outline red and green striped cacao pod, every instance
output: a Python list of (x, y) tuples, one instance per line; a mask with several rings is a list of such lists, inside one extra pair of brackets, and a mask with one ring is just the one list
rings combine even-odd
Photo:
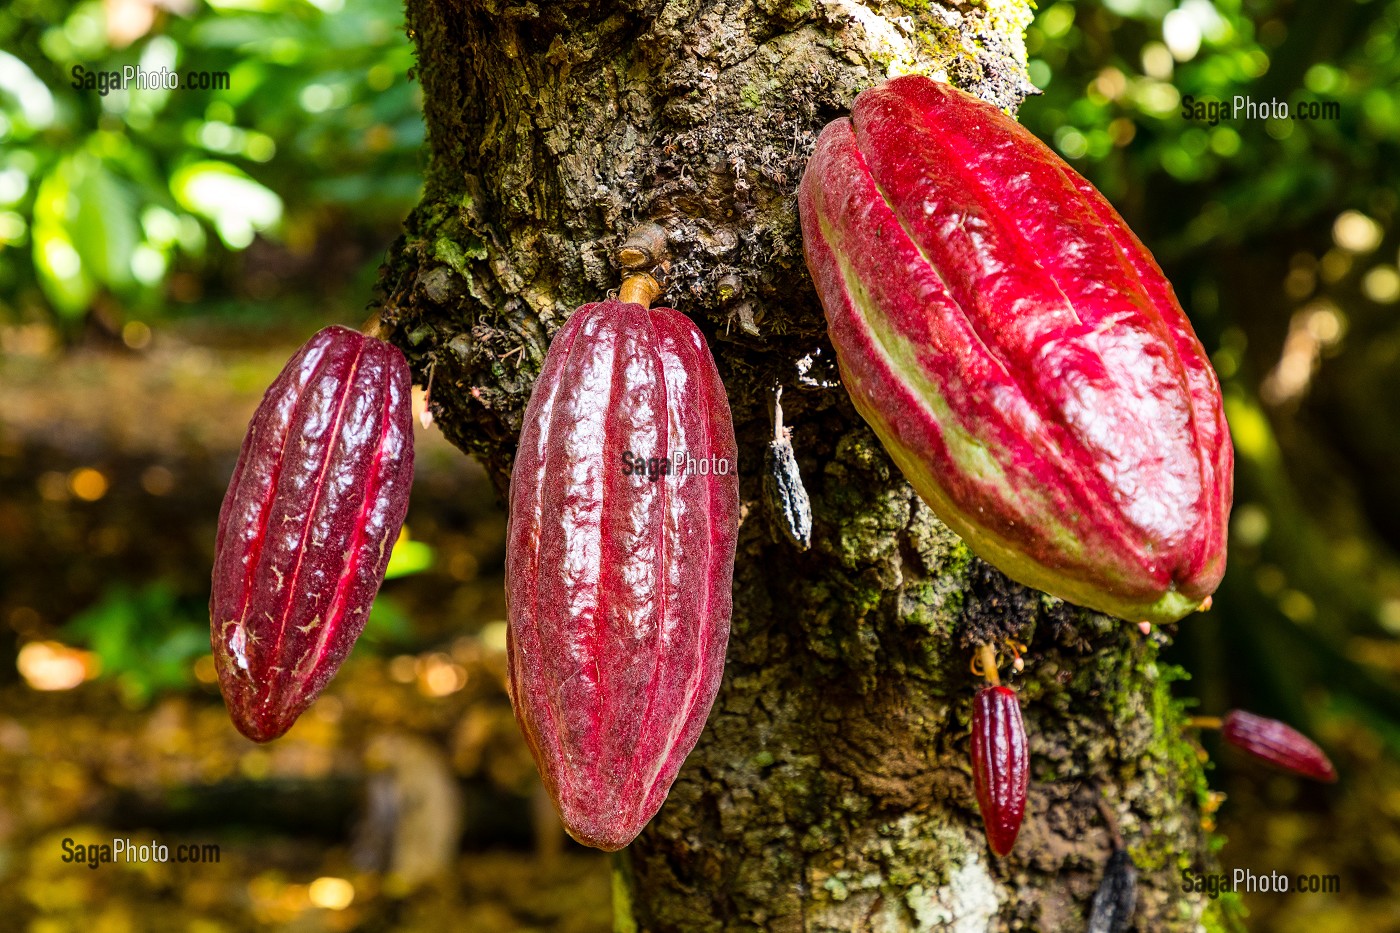
[(1218, 383), (1203, 349), (1155, 260), (1104, 198), (1047, 147), (995, 107), (942, 83), (910, 75), (859, 94), (850, 115), (824, 128), (801, 183), (799, 200), (807, 263), (821, 298), (846, 390), (922, 499), (978, 554), (1011, 577), (1064, 599), (1133, 620), (1172, 621), (1198, 608), (1223, 575), (1233, 459)]
[(627, 845), (660, 808), (682, 763), (699, 738), (721, 681), (730, 623), (738, 502), (735, 441), (727, 398), (704, 338), (687, 318), (673, 310), (611, 300), (578, 308), (555, 337), (529, 402), (511, 480), (506, 566), (510, 693), (515, 712), (545, 784), (570, 834), (581, 843), (612, 851)]
[(406, 513), (413, 471), (410, 373), (402, 353), (385, 342), (334, 325), (317, 333), (286, 363), (253, 416), (219, 516), (210, 602), (211, 642), (221, 689), (236, 728), (251, 740), (265, 743), (285, 733), (331, 680), (362, 631)]
[(975, 698), (972, 719), (971, 756), (975, 792), (990, 847), (998, 855), (1007, 855), (1014, 845), (1024, 817), (1029, 773), (1029, 759), (1026, 736), (1017, 695), (1006, 686), (990, 686), (979, 691)]
[(1221, 719), (1222, 737), (1228, 743), (1271, 765), (1318, 781), (1330, 783), (1336, 781), (1337, 775), (1333, 765), (1326, 755), (1316, 744), (1296, 730), (1282, 722), (1241, 710), (1231, 710)]

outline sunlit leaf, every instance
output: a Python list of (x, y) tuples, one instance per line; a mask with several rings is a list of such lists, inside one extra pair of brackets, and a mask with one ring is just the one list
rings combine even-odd
[(58, 162), (39, 185), (34, 205), (33, 253), (35, 268), (41, 288), (59, 313), (70, 317), (85, 312), (91, 301), (96, 287), (92, 275), (84, 268), (81, 256), (69, 232), (78, 214), (77, 197), (73, 189), (75, 170), (72, 158)]
[(171, 192), (182, 206), (212, 222), (221, 239), (232, 249), (244, 249), (251, 243), (255, 233), (269, 230), (281, 221), (283, 208), (282, 198), (231, 164), (212, 160), (197, 162), (178, 170), (171, 179)]
[(69, 233), (85, 268), (98, 280), (118, 291), (127, 287), (133, 282), (131, 263), (133, 253), (139, 241), (139, 226), (135, 215), (136, 205), (129, 188), (95, 159), (89, 158), (74, 162), (77, 175), (74, 181), (77, 210)]
[(55, 113), (54, 97), (48, 88), (24, 62), (7, 52), (0, 51), (0, 95), (3, 95), (7, 111), (16, 106), (26, 132), (46, 129), (53, 121)]
[(434, 560), (434, 549), (424, 542), (411, 540), (405, 530), (399, 537), (393, 547), (385, 575), (386, 580), (415, 574), (430, 569)]

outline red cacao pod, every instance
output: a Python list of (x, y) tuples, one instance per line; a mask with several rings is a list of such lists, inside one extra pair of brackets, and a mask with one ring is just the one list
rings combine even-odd
[(698, 740), (720, 684), (729, 631), (738, 512), (735, 440), (727, 398), (704, 338), (688, 319), (674, 310), (611, 300), (579, 307), (554, 339), (529, 402), (511, 480), (506, 567), (510, 693), (515, 712), (545, 784), (571, 836), (585, 844), (612, 851), (628, 844), (660, 808), (683, 761)]
[(1221, 720), (1222, 736), (1226, 742), (1272, 765), (1318, 781), (1331, 783), (1338, 779), (1334, 767), (1323, 751), (1309, 739), (1293, 728), (1279, 721), (1241, 710), (1231, 710)]
[(331, 680), (362, 631), (406, 513), (413, 471), (410, 373), (402, 353), (385, 342), (334, 325), (317, 333), (291, 358), (267, 392), (252, 419), (219, 516), (210, 602), (211, 642), (221, 689), (236, 728), (251, 740), (265, 743), (285, 733)]
[(1103, 197), (1039, 140), (996, 108), (945, 84), (910, 75), (859, 94), (850, 115), (823, 129), (798, 194), (806, 259), (824, 308), (846, 390), (904, 474), (932, 509), (978, 554), (1011, 577), (1064, 599), (1133, 620), (1172, 621), (1196, 609), (1223, 575), (1233, 458), (1217, 380), (1201, 345), (1152, 256)]
[(975, 699), (972, 717), (971, 756), (975, 792), (989, 844), (995, 853), (1004, 856), (1012, 849), (1023, 821), (1028, 783), (1029, 758), (1026, 735), (1017, 696), (1013, 690), (1004, 686), (991, 686), (980, 690)]

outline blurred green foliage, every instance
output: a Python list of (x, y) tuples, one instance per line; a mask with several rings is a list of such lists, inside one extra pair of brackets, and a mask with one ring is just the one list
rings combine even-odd
[[(80, 319), (103, 293), (142, 313), (160, 310), (172, 270), (184, 262), (196, 272), (214, 250), (243, 251), (257, 234), (280, 239), (291, 251), (311, 249), (322, 229), (346, 214), (359, 224), (397, 222), (414, 202), (420, 187), (419, 156), (423, 135), (417, 87), (408, 78), (413, 52), (403, 33), (401, 7), (390, 0), (183, 0), (61, 3), (50, 0), (17, 0), (0, 9), (0, 238), (0, 319), (39, 304), (63, 319)], [(91, 78), (131, 66), (150, 72), (210, 73), (223, 89), (118, 87), (103, 93)], [(26, 302), (37, 285), (43, 300)]]
[(66, 639), (88, 646), (100, 659), (103, 677), (113, 678), (128, 705), (141, 706), (161, 690), (186, 687), (192, 680), (193, 660), (209, 652), (205, 606), (201, 602), (179, 597), (172, 586), (165, 582), (155, 582), (136, 589), (120, 584), (113, 586), (100, 601), (70, 619), (61, 630)]
[[(1400, 63), (1394, 55), (1400, 4), (1380, 2), (1345, 4), (1182, 0), (1108, 0), (1102, 3), (1055, 2), (1044, 7), (1027, 35), (1031, 75), (1044, 95), (1025, 104), (1022, 120), (1092, 178), (1116, 203), (1128, 196), (1134, 209), (1148, 210), (1148, 194), (1188, 188), (1206, 196), (1173, 200), (1151, 196), (1152, 226), (1171, 232), (1165, 246), (1171, 255), (1194, 248), (1244, 242), (1259, 233), (1304, 224), (1322, 214), (1328, 226), (1342, 206), (1354, 205), (1388, 220), (1400, 203), (1393, 185), (1385, 185), (1382, 174), (1395, 178), (1400, 160)], [(1337, 102), (1336, 119), (1192, 120), (1183, 117), (1183, 100), (1233, 102), (1237, 95), (1256, 103), (1286, 101), (1293, 113), (1314, 102)]]

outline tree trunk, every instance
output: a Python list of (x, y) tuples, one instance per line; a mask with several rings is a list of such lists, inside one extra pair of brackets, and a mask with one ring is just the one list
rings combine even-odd
[[(1173, 672), (1156, 661), (1162, 638), (1024, 589), (974, 558), (910, 490), (839, 387), (822, 313), (803, 263), (794, 190), (818, 131), (864, 88), (904, 70), (940, 75), (1013, 111), (1028, 90), (1022, 36), (1029, 4), (1002, 0), (938, 7), (924, 0), (863, 4), (854, 0), (525, 0), (407, 0), (431, 146), (425, 194), (383, 271), (379, 311), (430, 393), (437, 424), (456, 445), (480, 458), (504, 491), (525, 405), (551, 336), (575, 307), (618, 287), (617, 245), (639, 223), (656, 220), (667, 232), (672, 263), (663, 302), (689, 314), (707, 334), (729, 391), (739, 445), (743, 513), (734, 589), (733, 629), (724, 684), (706, 730), (657, 818), (615, 864), (618, 930), (1082, 930), (1111, 845), (1110, 815), (1141, 871), (1136, 928), (1187, 931), (1224, 923), (1203, 896), (1181, 893), (1181, 868), (1208, 869), (1202, 769), (1168, 689)], [(972, 645), (1012, 637), (1029, 646), (1020, 690), (1033, 756), (1027, 823), (1010, 858), (989, 855), (971, 786), (968, 750)], [(761, 504), (768, 391), (778, 385), (816, 521), (811, 550), (802, 553), (775, 532)]]

